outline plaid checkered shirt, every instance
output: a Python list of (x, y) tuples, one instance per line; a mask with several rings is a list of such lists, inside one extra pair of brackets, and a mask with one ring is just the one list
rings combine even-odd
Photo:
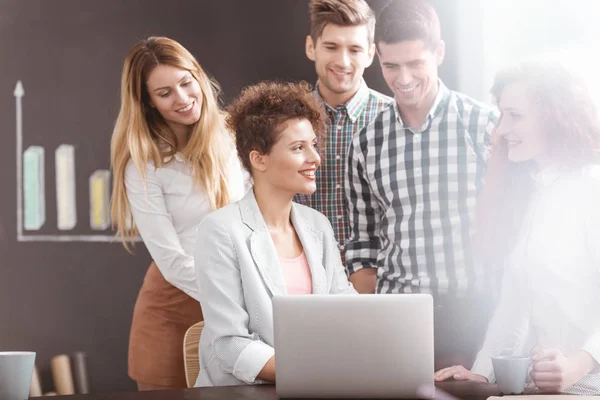
[(362, 268), (377, 268), (376, 293), (415, 293), (450, 294), (459, 296), (476, 293), (482, 287), (473, 288), (473, 284), (481, 285), (481, 268), (476, 266), (472, 257), (471, 239), (474, 232), (473, 216), (477, 190), (481, 185), (488, 153), (490, 133), (497, 118), (496, 110), (464, 95), (451, 91), (440, 81), (438, 93), (423, 126), (419, 129), (413, 129), (403, 124), (397, 104), (388, 107), (354, 138), (349, 149), (346, 182), (350, 236), (345, 252), (345, 263), (350, 274)]
[(384, 108), (393, 103), (393, 99), (368, 88), (364, 80), (357, 93), (347, 102), (334, 108), (325, 103), (318, 92), (318, 83), (314, 93), (325, 105), (329, 119), (325, 142), (321, 144), (324, 148), (322, 152), (323, 156), (321, 164), (316, 173), (317, 190), (311, 195), (296, 195), (294, 201), (312, 207), (327, 216), (332, 225), (335, 236), (341, 250), (343, 249), (348, 237), (349, 230), (344, 185), (346, 170), (346, 161), (349, 144), (355, 135), (381, 112)]

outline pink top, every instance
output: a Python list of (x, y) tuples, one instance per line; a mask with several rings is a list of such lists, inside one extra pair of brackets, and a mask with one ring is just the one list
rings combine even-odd
[(286, 284), (288, 294), (312, 294), (312, 277), (306, 256), (304, 252), (299, 256), (292, 259), (287, 259), (280, 257), (279, 258)]

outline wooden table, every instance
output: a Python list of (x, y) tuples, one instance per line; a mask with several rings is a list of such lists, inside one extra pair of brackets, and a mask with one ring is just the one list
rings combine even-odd
[[(65, 396), (58, 396), (51, 398), (57, 400), (218, 400), (278, 400), (274, 385), (250, 385), (246, 386), (215, 387), (211, 388), (198, 388), (175, 390), (141, 392), (121, 393), (102, 393), (85, 395)], [(496, 396), (500, 395), (497, 385), (471, 382), (442, 382), (435, 386), (458, 399), (473, 400), (485, 400), (490, 396)], [(436, 400), (446, 400), (446, 396), (436, 396)]]

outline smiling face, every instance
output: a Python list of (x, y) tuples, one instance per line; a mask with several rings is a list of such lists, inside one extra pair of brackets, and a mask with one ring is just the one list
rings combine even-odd
[(367, 25), (343, 26), (328, 23), (323, 30), (321, 35), (314, 44), (312, 37), (308, 36), (306, 40), (306, 53), (308, 58), (314, 62), (319, 81), (319, 91), (322, 97), (329, 103), (342, 103), (350, 99), (360, 88), (364, 71), (372, 62), (374, 54), (374, 46), (369, 43), (369, 33)]
[(505, 86), (500, 94), (498, 105), (501, 112), (501, 118), (495, 132), (500, 139), (506, 141), (508, 152), (508, 157), (511, 162), (523, 162), (532, 160), (542, 165), (547, 157), (547, 140), (543, 126), (543, 122), (526, 84), (522, 82), (515, 82)]
[(191, 125), (195, 124), (200, 119), (202, 103), (202, 92), (199, 84), (189, 71), (176, 67), (164, 64), (160, 64), (153, 69), (146, 82), (151, 105), (159, 112), (173, 131), (178, 133), (184, 131)]
[(435, 50), (429, 50), (421, 40), (409, 40), (391, 44), (383, 42), (378, 42), (378, 54), (383, 75), (387, 84), (394, 94), (400, 110), (413, 109), (427, 112), (434, 100), (438, 89), (438, 66), (442, 63), (444, 56), (444, 43), (440, 42)]
[(278, 137), (268, 154), (259, 155), (255, 150), (250, 158), (255, 160), (253, 164), (253, 176), (257, 184), (265, 182), (275, 190), (285, 193), (291, 197), (297, 194), (312, 194), (316, 189), (316, 182), (315, 173), (320, 164), (320, 158), (316, 146), (317, 139), (311, 123), (305, 119), (292, 119), (283, 123), (285, 127)]

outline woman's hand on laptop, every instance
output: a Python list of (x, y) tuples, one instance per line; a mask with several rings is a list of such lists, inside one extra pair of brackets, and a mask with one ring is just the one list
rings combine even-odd
[(472, 381), (488, 383), (488, 379), (481, 375), (473, 374), (472, 372), (461, 365), (456, 365), (454, 366), (448, 367), (440, 370), (435, 373), (434, 378), (436, 382), (443, 381), (452, 378), (458, 381)]

